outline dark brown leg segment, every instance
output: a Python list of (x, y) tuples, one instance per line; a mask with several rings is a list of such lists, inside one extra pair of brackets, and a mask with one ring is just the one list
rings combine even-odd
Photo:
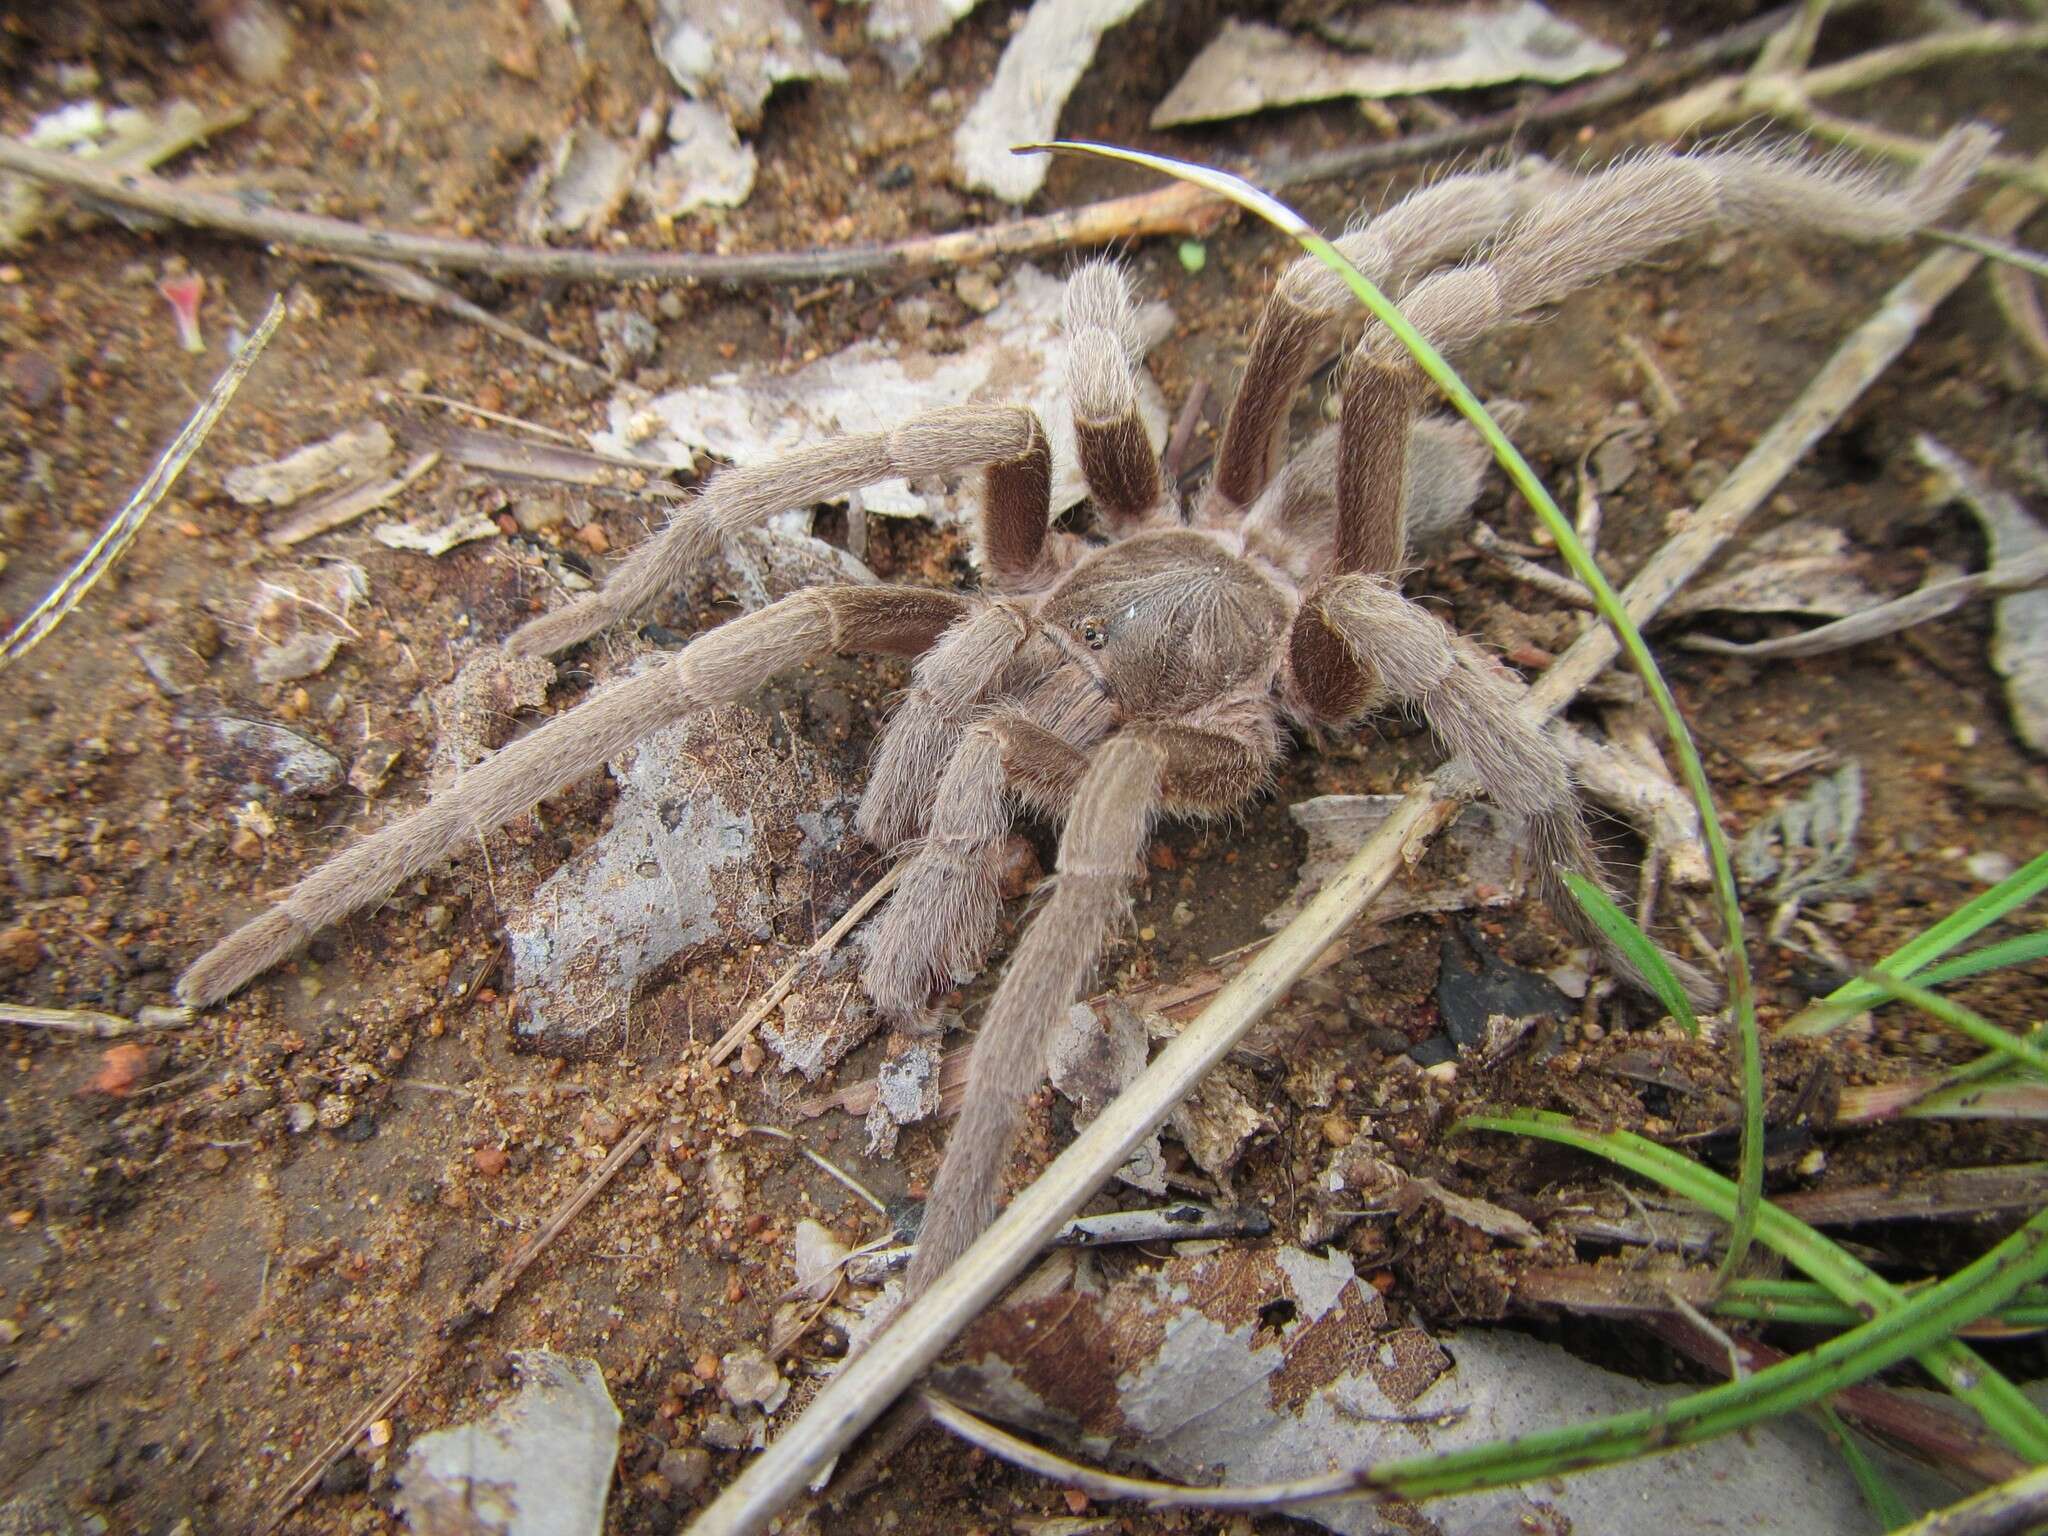
[(1354, 358), (1345, 381), (1337, 478), (1336, 573), (1392, 574), (1402, 569), (1407, 560), (1405, 523), (1406, 459), (1418, 386), (1411, 368), (1359, 352)]
[(985, 472), (981, 532), (984, 567), (992, 583), (1006, 590), (1033, 590), (1049, 583), (1055, 567), (1047, 548), (1050, 516), (1051, 458), (1048, 439), (1035, 415), (1031, 416), (1029, 441), (1022, 455), (990, 463)]
[(1136, 314), (1125, 273), (1112, 263), (1100, 262), (1084, 266), (1068, 281), (1063, 308), (1067, 347), (1065, 377), (1076, 429), (1079, 459), (1094, 500), (1113, 538), (1178, 517), (1166, 498), (1158, 461), (1140, 416), (1137, 383), (1138, 352)]

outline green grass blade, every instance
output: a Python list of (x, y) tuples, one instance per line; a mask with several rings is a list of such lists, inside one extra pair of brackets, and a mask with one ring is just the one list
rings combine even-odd
[(1997, 942), (1920, 972), (1915, 978), (1920, 986), (1931, 987), (1983, 973), (2048, 960), (2048, 932), (2036, 932)]
[(2021, 1288), (2048, 1275), (2048, 1210), (1980, 1259), (1891, 1311), (1810, 1350), (1739, 1380), (1710, 1388), (1669, 1404), (1445, 1454), (1359, 1469), (1354, 1483), (1414, 1498), (1479, 1491), (1552, 1477), (1713, 1438), (1821, 1400), (1905, 1358), (1925, 1352), (1969, 1322), (1996, 1309)]
[[(1888, 955), (1874, 969), (1892, 976), (1909, 978), (1986, 927), (2026, 905), (2048, 887), (2048, 852), (2044, 852), (2001, 882), (1983, 892)], [(1884, 995), (1862, 979), (1844, 985), (1788, 1022), (1779, 1033), (1793, 1035), (1815, 1035), (1827, 1032), (1858, 1012), (1866, 1011)]]
[(1399, 340), (1423, 371), (1482, 436), (1509, 477), (1551, 533), (1561, 555), (1592, 596), (1596, 608), (1639, 673), (1671, 739), (1683, 779), (1697, 807), (1713, 873), (1715, 901), (1727, 938), (1725, 961), (1729, 1008), (1737, 1028), (1743, 1103), (1738, 1206), (1722, 1268), (1724, 1277), (1736, 1273), (1755, 1234), (1762, 1199), (1764, 1092), (1761, 1046), (1740, 904), (1728, 844), (1696, 746), (1648, 647), (1614, 590), (1536, 474), (1456, 372), (1386, 296), (1294, 210), (1252, 184), (1226, 172), (1144, 152), (1084, 141), (1022, 146), (1020, 151), (1066, 151), (1123, 161), (1202, 186), (1255, 213), (1289, 235), (1343, 279), (1365, 308)]
[[(1826, 1327), (1852, 1327), (1864, 1319), (1864, 1314), (1852, 1306), (1836, 1300), (1821, 1286), (1806, 1280), (1742, 1278), (1730, 1282), (1706, 1308), (1713, 1314), (1747, 1321)], [(1982, 1321), (2012, 1331), (2048, 1329), (2048, 1287), (2030, 1287), (1995, 1315)], [(1901, 1287), (1907, 1295), (1916, 1292), (1917, 1286)]]
[(1824, 1402), (1816, 1405), (1815, 1410), (1829, 1438), (1845, 1462), (1877, 1521), (1881, 1531), (1891, 1532), (1909, 1523), (1912, 1517), (1904, 1502), (1864, 1451), (1860, 1443), (1831, 1405)]
[[(1586, 1131), (1563, 1115), (1524, 1109), (1510, 1114), (1469, 1116), (1453, 1130), (1486, 1130), (1549, 1140), (1599, 1156), (1662, 1184), (1726, 1222), (1733, 1219), (1738, 1206), (1738, 1190), (1726, 1179), (1690, 1159), (1630, 1132), (1598, 1133)], [(2048, 1459), (2048, 1417), (1969, 1347), (1946, 1337), (1916, 1356), (1923, 1365), (1978, 1414), (1987, 1426), (2019, 1454), (2033, 1460)], [(1812, 1228), (1767, 1203), (1760, 1207), (1759, 1239), (1829, 1290), (1839, 1301), (1881, 1315), (1900, 1305), (1904, 1294)], [(2048, 1220), (2046, 1209), (2035, 1220)]]
[(1683, 988), (1662, 951), (1599, 885), (1572, 871), (1561, 871), (1561, 877), (1573, 898), (1614, 945), (1626, 955), (1652, 986), (1669, 1013), (1693, 1036), (1699, 1035), (1699, 1024)]
[(2048, 1075), (2048, 1049), (2030, 1039), (1999, 1027), (1966, 1006), (1920, 986), (1879, 971), (1862, 978), (1888, 999), (1907, 1003), (2019, 1065)]

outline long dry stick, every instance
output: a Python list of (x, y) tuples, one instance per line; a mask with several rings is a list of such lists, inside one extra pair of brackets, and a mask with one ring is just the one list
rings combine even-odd
[[(1401, 870), (1415, 863), (1461, 806), (1426, 784), (1409, 792), (1350, 862), (1308, 905), (1033, 1183), (1017, 1196), (966, 1254), (824, 1387), (801, 1418), (743, 1472), (690, 1527), (695, 1536), (749, 1536), (761, 1530), (913, 1382), (1107, 1180)], [(1980, 258), (1948, 248), (1922, 261), (1843, 344), (1683, 530), (1655, 553), (1621, 595), (1639, 627), (1712, 558), (1809, 449), (1891, 364), (1939, 304), (1972, 274)], [(1531, 690), (1531, 713), (1555, 714), (1616, 657), (1620, 643), (1603, 626), (1583, 634)], [(1979, 229), (1996, 237), (2008, 235), (2038, 207), (2035, 198), (2011, 188), (1991, 199)]]
[[(373, 262), (397, 262), (498, 275), (596, 281), (801, 282), (912, 269), (976, 264), (995, 258), (1157, 235), (1202, 233), (1229, 210), (1227, 203), (1195, 187), (1180, 184), (988, 227), (890, 242), (868, 242), (809, 251), (720, 254), (583, 250), (511, 244), (377, 229), (330, 217), (270, 208), (137, 171), (116, 172), (0, 137), (0, 168), (77, 191), (101, 202), (251, 240)], [(1526, 110), (1517, 109), (1393, 141), (1335, 150), (1250, 173), (1264, 185), (1278, 187), (1411, 165), (1501, 141), (1528, 128), (1571, 124), (1755, 50), (1794, 13), (1784, 7), (1701, 43), (1660, 54)]]
[(0, 672), (17, 661), (45, 638), (121, 558), (155, 509), (204, 442), (280, 324), (284, 311), (282, 297), (274, 297), (263, 319), (215, 383), (208, 396), (121, 509), (76, 564), (0, 644)]

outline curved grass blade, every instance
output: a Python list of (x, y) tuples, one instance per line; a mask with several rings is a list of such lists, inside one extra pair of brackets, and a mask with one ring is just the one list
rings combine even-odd
[(1760, 1035), (1755, 1014), (1752, 978), (1743, 937), (1743, 918), (1728, 845), (1697, 748), (1648, 647), (1613, 588), (1577, 537), (1576, 531), (1527, 462), (1444, 358), (1373, 283), (1290, 207), (1250, 183), (1227, 172), (1145, 152), (1080, 140), (1018, 146), (1017, 152), (1071, 152), (1130, 163), (1201, 186), (1264, 218), (1339, 275), (1368, 311), (1397, 337), (1419, 366), (1486, 441), (1505, 472), (1551, 532), (1561, 555), (1591, 594), (1597, 611), (1614, 633), (1642, 679), (1672, 741), (1682, 777), (1698, 809), (1712, 869), (1716, 905), (1727, 936), (1725, 959), (1728, 1000), (1739, 1038), (1743, 1108), (1739, 1176), (1740, 1199), (1722, 1265), (1723, 1277), (1735, 1274), (1755, 1233), (1762, 1196), (1764, 1091)]
[(1862, 978), (1883, 994), (1883, 998), (1907, 1003), (2013, 1062), (2043, 1074), (2048, 1074), (2048, 1049), (2030, 1039), (1997, 1026), (1964, 1005), (1915, 984), (1879, 971)]
[[(1452, 1131), (1483, 1130), (1548, 1140), (1599, 1156), (1662, 1184), (1726, 1222), (1734, 1217), (1738, 1203), (1738, 1191), (1728, 1180), (1676, 1152), (1629, 1132), (1598, 1133), (1585, 1130), (1567, 1117), (1544, 1111), (1521, 1110), (1508, 1114), (1467, 1116)], [(2048, 1417), (2007, 1379), (1954, 1337), (1944, 1337), (1916, 1354), (1921, 1364), (1976, 1412), (1986, 1425), (2017, 1453), (2031, 1460), (2048, 1459)], [(1759, 1239), (1834, 1294), (1838, 1300), (1884, 1319), (1905, 1300), (1905, 1294), (1814, 1229), (1766, 1202), (1760, 1209)], [(2048, 1209), (2042, 1210), (2028, 1226), (2048, 1222)]]
[[(1984, 891), (1885, 957), (1873, 969), (1897, 977), (1909, 978), (1987, 926), (2026, 905), (2048, 887), (2048, 852), (2042, 853), (2001, 882)], [(1861, 979), (1846, 983), (1784, 1025), (1779, 1034), (1814, 1035), (1824, 1033), (1878, 1001), (1884, 994)]]
[(1573, 871), (1560, 871), (1561, 877), (1571, 895), (1610, 941), (1627, 956), (1653, 988), (1671, 1016), (1693, 1037), (1699, 1035), (1699, 1024), (1683, 988), (1662, 951), (1600, 886)]

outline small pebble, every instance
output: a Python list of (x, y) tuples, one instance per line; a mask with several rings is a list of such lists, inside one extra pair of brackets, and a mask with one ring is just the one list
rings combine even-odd
[(509, 1163), (509, 1155), (505, 1148), (487, 1145), (475, 1149), (472, 1155), (472, 1164), (478, 1174), (488, 1178), (496, 1178), (504, 1172)]
[(1973, 878), (1988, 885), (1995, 884), (2008, 878), (2015, 872), (2017, 865), (2011, 856), (1999, 851), (1982, 851), (1969, 856), (1965, 861), (1965, 868)]
[(674, 1492), (691, 1493), (703, 1484), (710, 1472), (712, 1458), (701, 1447), (671, 1448), (661, 1454), (656, 1470)]
[(720, 1390), (729, 1402), (741, 1407), (756, 1406), (771, 1414), (786, 1400), (789, 1392), (788, 1384), (765, 1353), (757, 1347), (749, 1346), (727, 1353), (722, 1359)]
[(301, 1135), (311, 1131), (318, 1123), (318, 1114), (313, 1104), (301, 1101), (288, 1104), (285, 1108), (285, 1122), (289, 1133)]
[(147, 1077), (152, 1064), (152, 1052), (140, 1043), (125, 1042), (107, 1048), (101, 1055), (99, 1068), (87, 1086), (89, 1091), (117, 1098), (128, 1096)]
[(751, 1435), (734, 1415), (722, 1411), (707, 1416), (700, 1429), (699, 1437), (703, 1444), (719, 1450), (738, 1451), (746, 1448), (751, 1442)]

